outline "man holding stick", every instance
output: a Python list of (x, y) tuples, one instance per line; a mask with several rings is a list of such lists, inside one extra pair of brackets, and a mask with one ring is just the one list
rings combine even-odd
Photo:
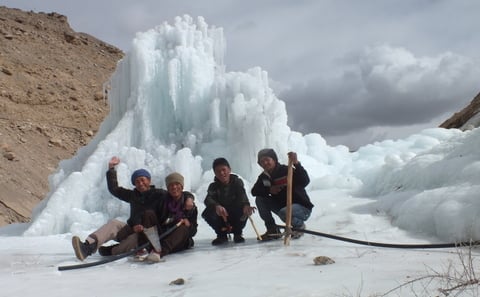
[[(287, 208), (287, 180), (288, 166), (278, 163), (278, 159), (274, 150), (270, 148), (259, 150), (257, 161), (264, 171), (259, 176), (251, 191), (252, 195), (256, 197), (256, 203), (260, 216), (264, 220), (267, 232), (261, 236), (264, 240), (281, 238), (282, 234), (276, 224), (272, 213), (276, 214), (284, 222), (286, 222)], [(305, 229), (305, 221), (310, 217), (313, 206), (305, 189), (310, 180), (307, 172), (300, 163), (295, 152), (288, 152), (289, 162), (293, 163), (292, 192), (292, 227), (296, 229)], [(292, 239), (296, 239), (303, 235), (303, 232), (295, 231), (292, 235)]]

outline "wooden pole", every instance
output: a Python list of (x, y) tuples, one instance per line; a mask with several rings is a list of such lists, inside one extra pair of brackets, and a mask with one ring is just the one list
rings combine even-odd
[(249, 220), (250, 221), (253, 228), (257, 236), (258, 241), (259, 240), (263, 240), (261, 235), (259, 233), (254, 223), (252, 218), (250, 217), (252, 216), (248, 216)]
[(288, 164), (287, 179), (287, 187), (286, 220), (286, 224), (284, 240), (284, 245), (289, 245), (292, 231), (292, 198), (292, 188), (293, 168), (293, 164), (291, 159), (289, 158)]

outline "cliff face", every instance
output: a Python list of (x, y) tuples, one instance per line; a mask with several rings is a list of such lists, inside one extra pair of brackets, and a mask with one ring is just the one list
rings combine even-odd
[(470, 103), (470, 104), (459, 112), (455, 113), (452, 117), (448, 119), (439, 126), (445, 128), (456, 128), (464, 130), (474, 128), (480, 126), (480, 117), (479, 113), (480, 109), (480, 92)]
[(78, 148), (87, 144), (108, 112), (109, 107), (104, 97), (104, 86), (115, 69), (117, 62), (124, 56), (120, 50), (89, 35), (76, 32), (71, 29), (65, 16), (55, 13), (32, 13), (0, 6), (0, 189), (0, 226), (15, 222), (29, 221), (33, 207), (46, 196), (48, 189), (48, 176), (57, 168), (59, 161), (69, 158), (74, 155)]

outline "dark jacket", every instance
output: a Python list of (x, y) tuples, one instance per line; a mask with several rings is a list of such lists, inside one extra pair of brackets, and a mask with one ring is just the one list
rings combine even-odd
[[(251, 191), (253, 196), (269, 197), (273, 199), (281, 209), (286, 206), (287, 191), (287, 178), (288, 166), (277, 163), (276, 167), (270, 175), (265, 172), (259, 175), (259, 176)], [(292, 180), (292, 203), (299, 204), (311, 210), (314, 206), (311, 202), (305, 188), (309, 184), (310, 180), (308, 174), (301, 164), (299, 162), (294, 166)], [(284, 186), (278, 194), (274, 195), (270, 194), (270, 186), (277, 185)]]
[(246, 194), (243, 181), (235, 174), (230, 174), (230, 181), (226, 185), (222, 183), (215, 177), (214, 181), (209, 186), (207, 191), (207, 195), (204, 201), (206, 208), (213, 207), (220, 205), (227, 208), (235, 207), (242, 208), (246, 205), (250, 205), (248, 198)]
[(128, 189), (118, 186), (117, 175), (116, 170), (113, 168), (107, 171), (106, 176), (108, 189), (112, 195), (123, 201), (124, 201), (130, 204), (130, 216), (126, 223), (132, 227), (141, 223), (143, 214), (146, 210), (153, 210), (157, 211), (163, 208), (163, 204), (167, 193), (165, 190), (156, 188), (152, 185), (148, 191), (141, 193), (135, 189), (134, 190)]
[(197, 221), (198, 211), (196, 205), (192, 209), (188, 211), (184, 209), (184, 203), (185, 199), (190, 198), (194, 199), (194, 195), (187, 191), (183, 191), (182, 196), (179, 200), (175, 201), (167, 191), (167, 193), (165, 201), (160, 211), (157, 215), (159, 224), (159, 233), (162, 233), (180, 221), (180, 220), (185, 218), (189, 220), (190, 224), (189, 231), (189, 236), (192, 237), (197, 233), (197, 229), (198, 225)]

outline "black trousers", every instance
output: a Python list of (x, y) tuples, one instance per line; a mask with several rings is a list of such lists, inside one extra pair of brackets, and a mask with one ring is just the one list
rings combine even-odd
[(226, 221), (221, 217), (217, 215), (214, 207), (208, 207), (203, 211), (202, 216), (206, 222), (210, 225), (217, 235), (218, 236), (223, 236), (229, 233), (233, 233), (235, 235), (241, 235), (244, 227), (245, 227), (247, 218), (243, 216), (243, 207), (225, 207), (228, 213), (227, 219)]
[(256, 205), (260, 216), (264, 222), (267, 229), (268, 230), (275, 230), (276, 228), (276, 223), (272, 213), (278, 214), (282, 206), (277, 203), (271, 198), (267, 197), (257, 196), (256, 199)]
[[(152, 227), (156, 225), (157, 225), (157, 217), (154, 211), (152, 210), (146, 210), (142, 216), (142, 220), (141, 224), (146, 228)], [(120, 242), (125, 239), (130, 235), (134, 233), (133, 228), (131, 227), (127, 224), (120, 230), (119, 231), (117, 235), (116, 241)], [(146, 242), (146, 237), (142, 235), (142, 241)]]

